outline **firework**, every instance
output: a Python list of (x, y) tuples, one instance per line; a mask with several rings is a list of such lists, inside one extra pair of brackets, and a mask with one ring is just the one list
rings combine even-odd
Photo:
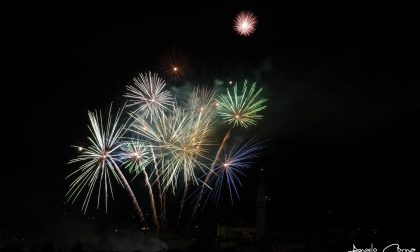
[(236, 17), (234, 21), (234, 30), (240, 35), (244, 36), (248, 36), (252, 34), (255, 30), (256, 25), (257, 23), (257, 19), (255, 15), (251, 12), (247, 11), (241, 11)]
[(148, 174), (145, 169), (142, 171), (145, 179), (146, 188), (148, 189), (149, 199), (150, 206), (152, 211), (152, 215), (153, 221), (156, 227), (158, 232), (159, 232), (160, 227), (156, 211), (156, 208), (154, 198), (153, 190), (151, 185), (150, 182)]
[(205, 160), (209, 160), (206, 156), (209, 138), (212, 131), (212, 122), (211, 117), (206, 116), (200, 111), (185, 111), (175, 106), (169, 115), (161, 113), (153, 123), (149, 123), (145, 118), (137, 114), (133, 114), (134, 120), (131, 130), (150, 143), (155, 150), (155, 153), (160, 153), (159, 156), (161, 166), (160, 175), (161, 176), (164, 190), (168, 189), (169, 187), (176, 188), (178, 178), (182, 173), (185, 179), (191, 179), (194, 183), (198, 183), (196, 175), (198, 171), (206, 169)]
[(187, 105), (187, 109), (201, 113), (202, 115), (209, 116), (214, 116), (212, 115), (208, 115), (208, 113), (214, 113), (216, 107), (217, 109), (218, 105), (218, 101), (216, 99), (217, 95), (215, 91), (211, 89), (204, 87), (198, 86), (196, 87), (195, 87), (188, 101), (189, 101)]
[[(237, 84), (234, 85), (233, 90), (233, 97), (227, 88), (227, 94), (220, 95), (219, 100), (216, 104), (219, 114), (224, 121), (235, 126), (241, 126), (247, 128), (249, 125), (256, 124), (257, 119), (263, 118), (258, 113), (267, 107), (263, 105), (267, 100), (263, 98), (257, 98), (263, 89), (256, 90), (256, 83), (253, 84), (249, 90), (247, 86), (247, 81), (245, 81), (242, 89), (242, 93), (238, 94)], [(225, 135), (221, 144), (220, 145), (209, 171), (206, 176), (204, 182), (199, 191), (193, 210), (191, 220), (193, 220), (197, 212), (204, 193), (205, 188), (207, 187), (215, 173), (214, 170), (217, 166), (218, 161), (231, 135), (232, 128), (230, 128)]]
[[(121, 121), (122, 110), (118, 110), (115, 116), (111, 116), (112, 107), (104, 121), (100, 112), (89, 112), (90, 123), (89, 128), (91, 135), (88, 139), (90, 145), (77, 147), (79, 155), (69, 163), (81, 163), (80, 167), (67, 177), (74, 178), (66, 195), (69, 201), (73, 202), (81, 195), (85, 194), (82, 210), (86, 211), (92, 196), (96, 196), (97, 208), (105, 198), (105, 209), (108, 208), (108, 193), (113, 199), (113, 185), (115, 181), (126, 189), (144, 226), (147, 227), (142, 211), (132, 190), (120, 168), (124, 168), (135, 177), (139, 175), (144, 176), (153, 221), (158, 231), (165, 221), (165, 194), (169, 189), (174, 193), (179, 184), (184, 186), (178, 216), (178, 225), (180, 224), (187, 196), (192, 186), (200, 184), (200, 193), (193, 209), (191, 220), (194, 218), (204, 193), (209, 191), (208, 196), (218, 201), (223, 188), (227, 188), (231, 201), (239, 197), (238, 188), (241, 184), (240, 177), (244, 175), (244, 170), (252, 165), (251, 159), (257, 156), (257, 152), (261, 147), (255, 141), (240, 142), (232, 135), (236, 127), (246, 128), (257, 123), (263, 116), (259, 113), (265, 109), (266, 98), (259, 98), (263, 89), (256, 89), (256, 82), (249, 86), (246, 81), (240, 89), (237, 84), (227, 89), (227, 93), (219, 96), (211, 89), (196, 86), (188, 100), (178, 105), (169, 91), (165, 90), (165, 82), (156, 74), (149, 72), (134, 78), (134, 84), (127, 87), (128, 106), (134, 108), (129, 113), (131, 117), (130, 123)], [(210, 157), (214, 146), (216, 118), (218, 114), (223, 121), (230, 125), (214, 156)], [(160, 204), (160, 224), (157, 214), (153, 190), (153, 186), (157, 186)], [(176, 66), (172, 67), (175, 72), (181, 69)], [(174, 79), (185, 78), (183, 74)], [(214, 190), (205, 191), (206, 187)], [(128, 138), (127, 131), (131, 133)], [(205, 179), (201, 180), (204, 173)]]
[(234, 140), (229, 142), (225, 148), (223, 153), (217, 161), (213, 172), (215, 174), (209, 182), (209, 186), (214, 190), (211, 190), (209, 196), (215, 199), (217, 205), (224, 185), (228, 188), (231, 203), (233, 203), (234, 199), (239, 197), (238, 186), (242, 186), (240, 179), (240, 177), (245, 175), (244, 170), (251, 167), (253, 164), (252, 159), (258, 157), (258, 151), (263, 148), (260, 142), (255, 141), (255, 138), (248, 141), (238, 141), (237, 138)]
[(181, 80), (185, 79), (191, 76), (192, 72), (192, 62), (190, 57), (188, 51), (184, 51), (175, 49), (173, 49), (166, 53), (162, 58), (159, 65), (160, 70), (171, 80), (177, 82)]
[(205, 179), (199, 190), (199, 192), (193, 208), (193, 210), (190, 221), (190, 225), (197, 212), (200, 205), (200, 203), (204, 194), (205, 188), (208, 187), (209, 182), (214, 174), (214, 169), (225, 146), (230, 137), (231, 133), (231, 129), (229, 129), (225, 135), (221, 144), (219, 147), (217, 152), (215, 158), (212, 163), (209, 171), (205, 177)]
[[(200, 128), (208, 129), (210, 131), (201, 135), (210, 135), (213, 128), (213, 124), (215, 117), (215, 112), (219, 105), (216, 99), (216, 93), (211, 89), (203, 87), (196, 87), (193, 92), (189, 100), (188, 106), (189, 110), (196, 118), (195, 120), (196, 124), (192, 128), (194, 129), (193, 132), (194, 135), (199, 135), (201, 134), (197, 134)], [(185, 180), (184, 186), (184, 190), (180, 205), (180, 209), (178, 217), (178, 226), (179, 226), (181, 219), (184, 205), (189, 187), (188, 180)], [(199, 139), (198, 144), (203, 143), (203, 139)]]
[(122, 146), (122, 154), (120, 154), (120, 159), (123, 163), (124, 167), (128, 169), (131, 174), (132, 172), (136, 176), (146, 169), (147, 165), (152, 161), (151, 153), (150, 152), (150, 148), (145, 145), (145, 143), (139, 141), (133, 140), (134, 141), (125, 142)]
[(160, 180), (161, 180), (159, 168), (157, 161), (156, 156), (154, 153), (153, 147), (150, 148), (152, 154), (153, 160), (153, 165), (154, 163), (153, 170), (154, 175), (155, 173), (156, 178), (156, 182), (158, 190), (160, 206), (160, 216), (161, 224), (164, 224), (165, 214), (165, 203), (164, 203), (166, 199), (165, 198), (165, 192), (162, 192), (162, 189)]
[(178, 215), (177, 227), (180, 228), (181, 221), (183, 212), (184, 206), (187, 196), (188, 190), (189, 190), (189, 186), (190, 184), (188, 180), (185, 180), (184, 183), (184, 189), (181, 200), (180, 205), (180, 209)]
[(187, 112), (176, 112), (185, 118), (182, 132), (170, 148), (171, 158), (166, 160), (168, 160), (166, 172), (168, 182), (176, 182), (176, 178), (183, 173), (183, 179), (186, 184), (190, 179), (194, 184), (198, 184), (197, 174), (206, 170), (211, 159), (208, 158), (208, 151), (212, 144), (210, 138), (213, 132), (213, 122), (212, 120), (214, 113), (204, 113), (203, 107), (200, 107), (200, 109)]
[(142, 173), (145, 179), (146, 188), (148, 189), (149, 201), (152, 213), (153, 220), (158, 232), (160, 228), (157, 216), (152, 186), (151, 185), (149, 179), (148, 173), (146, 171), (147, 166), (152, 160), (149, 149), (152, 147), (146, 146), (143, 142), (137, 141), (130, 141), (122, 145), (123, 153), (121, 154), (121, 158), (123, 161), (123, 163), (128, 170), (136, 176)]
[(227, 89), (227, 94), (224, 94), (219, 97), (219, 114), (224, 121), (235, 126), (241, 126), (246, 128), (250, 125), (255, 125), (257, 120), (261, 119), (263, 117), (259, 113), (267, 107), (263, 104), (268, 100), (264, 98), (259, 98), (262, 89), (256, 89), (256, 83), (253, 83), (249, 89), (248, 87), (246, 79), (242, 88), (242, 93), (238, 93), (238, 86), (236, 83), (233, 87), (233, 93)]
[(66, 196), (73, 204), (82, 192), (87, 192), (82, 207), (82, 209), (85, 213), (91, 199), (92, 194), (97, 190), (97, 207), (99, 207), (102, 194), (105, 200), (105, 208), (107, 211), (109, 192), (113, 198), (112, 180), (116, 181), (124, 186), (131, 198), (136, 211), (141, 219), (142, 223), (146, 226), (144, 217), (142, 211), (134, 194), (119, 167), (118, 157), (121, 145), (118, 140), (123, 136), (126, 125), (125, 123), (118, 124), (123, 110), (118, 110), (114, 118), (111, 116), (112, 106), (109, 111), (108, 118), (104, 127), (101, 112), (88, 112), (90, 123), (89, 128), (91, 135), (88, 139), (91, 145), (86, 148), (82, 148), (80, 155), (76, 158), (71, 160), (70, 163), (82, 163), (79, 168), (67, 177), (75, 177), (72, 183)]
[(152, 75), (151, 71), (147, 74), (140, 74), (138, 78), (134, 78), (134, 86), (132, 85), (127, 86), (128, 93), (124, 96), (128, 98), (128, 107), (135, 107), (134, 113), (142, 113), (147, 118), (152, 120), (154, 116), (170, 109), (173, 104), (173, 100), (172, 96), (170, 92), (164, 89), (165, 85), (165, 81), (159, 77), (156, 73)]

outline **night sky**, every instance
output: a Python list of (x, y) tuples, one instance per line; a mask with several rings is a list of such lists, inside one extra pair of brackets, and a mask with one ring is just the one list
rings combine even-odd
[[(212, 86), (217, 81), (256, 81), (264, 90), (264, 95), (269, 99), (263, 120), (250, 131), (267, 140), (265, 149), (253, 168), (248, 171), (241, 194), (241, 200), (232, 206), (226, 203), (218, 208), (208, 206), (203, 214), (207, 217), (199, 225), (212, 225), (222, 220), (227, 223), (255, 223), (255, 199), (260, 167), (264, 167), (268, 198), (268, 217), (270, 230), (317, 230), (327, 227), (350, 228), (382, 228), (400, 238), (412, 235), (418, 200), (418, 156), (420, 137), (420, 110), (418, 80), (418, 44), (415, 38), (415, 17), (408, 9), (391, 6), (292, 6), (271, 2), (255, 4), (243, 1), (231, 1), (221, 5), (210, 3), (170, 5), (164, 3), (153, 5), (140, 4), (122, 10), (97, 8), (88, 10), (81, 6), (45, 6), (34, 9), (28, 8), (10, 20), (11, 46), (4, 49), (12, 55), (10, 65), (17, 68), (3, 85), (2, 98), (5, 102), (3, 122), (9, 128), (4, 133), (7, 151), (2, 163), (0, 188), (1, 200), (0, 228), (17, 234), (32, 233), (57, 227), (59, 223), (79, 223), (90, 226), (92, 216), (104, 227), (122, 226), (132, 221), (133, 212), (125, 192), (120, 187), (117, 191), (117, 199), (111, 202), (108, 215), (92, 207), (83, 216), (80, 199), (75, 205), (63, 204), (69, 181), (63, 180), (75, 167), (66, 163), (77, 154), (71, 145), (82, 143), (88, 135), (87, 110), (106, 109), (111, 102), (123, 105), (125, 88), (138, 73), (157, 70), (159, 60), (166, 49), (175, 47), (188, 50), (192, 60), (193, 74), (189, 80), (192, 84)], [(256, 32), (250, 37), (239, 37), (232, 28), (234, 16), (242, 10), (253, 10), (259, 21)], [(177, 89), (185, 86), (182, 82), (174, 83), (168, 80), (168, 88)]]

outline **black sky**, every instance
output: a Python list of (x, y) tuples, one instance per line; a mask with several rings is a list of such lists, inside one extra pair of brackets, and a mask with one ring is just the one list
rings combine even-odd
[[(73, 218), (83, 215), (78, 210), (80, 205), (62, 205), (67, 184), (63, 177), (72, 169), (65, 163), (76, 154), (70, 147), (87, 137), (87, 109), (107, 108), (111, 101), (121, 104), (125, 87), (138, 73), (156, 69), (156, 63), (164, 49), (175, 45), (189, 50), (194, 62), (194, 83), (212, 85), (214, 80), (258, 81), (269, 100), (269, 107), (261, 124), (254, 130), (270, 141), (254, 170), (249, 172), (242, 195), (242, 201), (232, 208), (208, 211), (215, 221), (233, 214), (252, 222), (252, 211), (242, 211), (243, 207), (253, 208), (259, 166), (264, 166), (269, 194), (272, 200), (269, 219), (283, 227), (311, 227), (317, 225), (385, 227), (395, 232), (412, 227), (415, 210), (418, 161), (420, 114), (417, 68), (418, 45), (415, 39), (415, 17), (408, 7), (354, 5), (350, 6), (293, 6), (271, 2), (255, 4), (237, 1), (218, 5), (211, 3), (168, 5), (164, 3), (153, 5), (140, 4), (121, 10), (96, 8), (89, 11), (81, 6), (64, 6), (29, 8), (10, 19), (11, 47), (7, 48), (12, 57), (11, 65), (17, 67), (2, 92), (7, 118), (3, 121), (13, 130), (4, 132), (9, 146), (1, 174), (1, 226), (26, 229), (29, 222), (51, 223), (65, 212), (71, 213)], [(256, 33), (248, 38), (239, 37), (232, 29), (232, 19), (242, 9), (254, 11), (259, 20)], [(126, 196), (120, 191), (121, 197), (111, 207), (111, 213), (124, 215), (132, 210), (122, 206)], [(103, 215), (92, 209), (87, 216)], [(112, 221), (114, 217), (104, 217), (104, 221)]]

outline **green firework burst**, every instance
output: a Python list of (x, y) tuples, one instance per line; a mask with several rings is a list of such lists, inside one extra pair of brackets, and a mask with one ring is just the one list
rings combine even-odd
[(145, 145), (145, 143), (135, 140), (131, 140), (133, 141), (125, 142), (122, 146), (123, 152), (121, 156), (122, 161), (126, 169), (128, 169), (130, 173), (134, 173), (136, 176), (146, 168), (152, 160), (150, 149), (153, 147)]
[(264, 105), (267, 99), (259, 97), (261, 92), (262, 92), (262, 88), (257, 89), (255, 82), (249, 88), (246, 80), (245, 80), (241, 91), (238, 91), (238, 86), (236, 83), (233, 88), (233, 92), (227, 88), (227, 94), (220, 95), (219, 100), (220, 100), (219, 107), (219, 114), (224, 121), (235, 126), (240, 126), (246, 128), (251, 125), (256, 125), (257, 120), (261, 119), (263, 116), (259, 113), (268, 106)]

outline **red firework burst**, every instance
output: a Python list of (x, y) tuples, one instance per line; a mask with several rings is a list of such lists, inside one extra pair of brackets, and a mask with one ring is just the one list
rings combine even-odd
[(244, 36), (248, 36), (254, 32), (257, 22), (257, 18), (252, 12), (248, 11), (241, 11), (236, 17), (234, 21), (234, 26), (233, 26), (236, 32), (240, 35)]
[(190, 57), (188, 51), (184, 51), (173, 49), (167, 52), (161, 59), (159, 68), (167, 77), (176, 82), (187, 78), (191, 76), (192, 68), (192, 62)]

